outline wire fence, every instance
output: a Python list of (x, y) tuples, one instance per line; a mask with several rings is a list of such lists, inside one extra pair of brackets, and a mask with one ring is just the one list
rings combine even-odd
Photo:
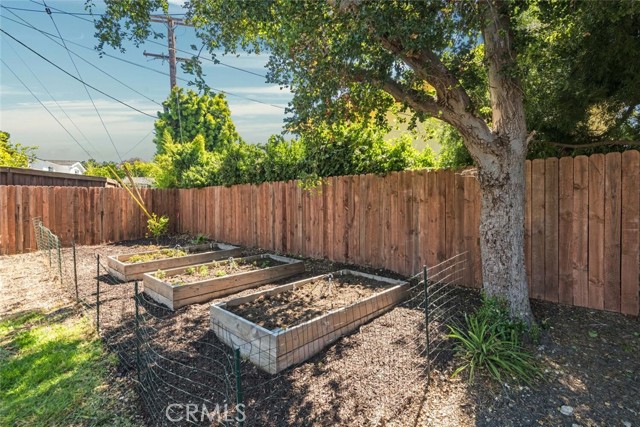
[[(460, 254), (414, 276), (402, 290), (386, 292), (352, 305), (350, 309), (322, 317), (320, 322), (308, 322), (290, 330), (271, 331), (264, 328), (247, 329), (245, 323), (211, 315), (215, 309), (203, 304), (186, 316), (159, 304), (142, 291), (142, 284), (138, 282), (123, 282), (111, 275), (105, 259), (99, 255), (95, 255), (93, 266), (85, 261), (90, 258), (85, 252), (81, 257), (85, 262), (78, 262), (78, 252), (90, 250), (82, 247), (61, 248), (59, 239), (36, 218), (33, 222), (39, 251), (47, 258), (50, 269), (55, 270), (64, 291), (79, 303), (93, 323), (106, 348), (119, 357), (118, 374), (129, 376), (137, 388), (137, 394), (147, 422), (151, 426), (182, 425), (269, 425), (272, 421), (267, 413), (274, 408), (295, 402), (283, 402), (282, 389), (291, 386), (281, 373), (287, 367), (308, 359), (324, 347), (395, 307), (402, 313), (401, 317), (411, 338), (402, 347), (405, 359), (417, 364), (411, 371), (411, 384), (407, 383), (407, 389), (427, 391), (432, 369), (446, 365), (454, 351), (447, 337), (449, 324), (455, 324), (462, 316), (460, 305), (466, 296), (457, 285), (462, 281), (468, 264), (468, 254)], [(247, 416), (247, 407), (252, 407), (252, 417)], [(326, 274), (323, 279), (340, 279)], [(277, 291), (265, 291), (268, 298)]]

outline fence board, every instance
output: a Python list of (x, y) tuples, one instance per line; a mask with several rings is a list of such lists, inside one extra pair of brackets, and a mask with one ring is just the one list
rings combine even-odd
[(574, 185), (573, 208), (572, 246), (573, 250), (572, 254), (574, 301), (575, 305), (587, 307), (589, 302), (588, 295), (588, 253), (589, 197), (589, 169), (588, 158), (585, 156), (577, 156), (574, 160)]
[(531, 289), (532, 279), (532, 274), (531, 253), (532, 249), (531, 234), (532, 231), (531, 226), (531, 199), (532, 189), (531, 172), (532, 168), (530, 159), (525, 162), (525, 167), (524, 171), (525, 175), (524, 215), (524, 242), (525, 246), (524, 250), (527, 281), (530, 290)]
[(606, 310), (620, 312), (621, 296), (620, 276), (621, 260), (621, 199), (621, 157), (620, 153), (608, 153), (605, 157), (605, 197), (604, 204), (605, 208), (604, 217), (604, 272), (605, 276), (604, 287), (604, 307)]
[(16, 189), (19, 187), (12, 186), (8, 186), (6, 194), (7, 194), (7, 205), (6, 216), (7, 214), (8, 243), (9, 253), (17, 253), (16, 242)]
[(283, 223), (283, 214), (282, 210), (285, 202), (282, 193), (282, 182), (277, 182), (272, 185), (273, 191), (273, 210), (274, 214), (273, 223), (273, 246), (275, 251), (281, 253), (283, 252), (283, 231), (285, 227)]
[(537, 299), (543, 299), (545, 294), (544, 288), (545, 272), (545, 197), (544, 193), (545, 187), (545, 162), (541, 159), (532, 160), (532, 175), (531, 179), (532, 187), (531, 210), (532, 214), (531, 219), (531, 243), (532, 247), (531, 260), (531, 267), (532, 271), (530, 289), (530, 296)]
[(8, 186), (0, 185), (0, 255), (7, 255), (11, 253), (8, 247), (8, 223), (7, 225), (8, 215), (7, 205), (8, 197), (7, 192)]
[(23, 204), (22, 200), (23, 186), (18, 186), (20, 187), (16, 187), (15, 196), (15, 217), (16, 249), (18, 253), (22, 253), (24, 250), (24, 239), (23, 212)]
[[(438, 241), (440, 237), (439, 227), (441, 227), (439, 213), (439, 201), (437, 189), (437, 173), (429, 173), (427, 177), (427, 197), (427, 208), (428, 228), (427, 226), (428, 243), (426, 252), (427, 260), (427, 266), (432, 266), (438, 264)], [(472, 205), (468, 205), (470, 208)], [(470, 196), (471, 191), (469, 191)]]
[(565, 304), (573, 304), (573, 277), (572, 262), (573, 246), (572, 242), (573, 212), (573, 159), (568, 157), (559, 159), (558, 188), (558, 302)]
[(428, 232), (429, 224), (428, 213), (427, 178), (429, 173), (425, 170), (417, 171), (417, 176), (414, 182), (414, 187), (416, 191), (416, 203), (417, 205), (419, 245), (418, 256), (418, 264), (420, 268), (426, 265), (428, 261), (427, 250), (429, 243), (429, 237)]
[(544, 299), (553, 302), (558, 302), (558, 275), (559, 271), (558, 264), (558, 190), (559, 186), (558, 181), (558, 158), (547, 158), (545, 163), (544, 216), (545, 256)]
[(604, 174), (604, 155), (600, 154), (596, 154), (589, 157), (589, 229), (588, 233), (589, 237), (588, 248), (589, 294), (588, 299), (590, 308), (604, 309), (604, 303), (604, 200), (605, 185)]
[(639, 299), (640, 283), (640, 261), (639, 257), (640, 241), (640, 151), (627, 151), (622, 154), (622, 166), (621, 183), (622, 193), (621, 228), (621, 313), (636, 316), (640, 314), (640, 303)]
[(420, 194), (421, 182), (421, 178), (418, 171), (413, 171), (411, 174), (411, 186), (412, 192), (410, 205), (411, 211), (411, 227), (412, 243), (410, 247), (408, 247), (408, 253), (410, 257), (409, 272), (410, 276), (416, 274), (420, 271), (422, 271), (422, 266), (419, 262), (420, 247), (419, 216), (420, 211), (419, 209), (418, 198)]

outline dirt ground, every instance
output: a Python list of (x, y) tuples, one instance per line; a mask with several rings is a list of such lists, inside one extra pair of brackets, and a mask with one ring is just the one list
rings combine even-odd
[[(339, 340), (306, 362), (274, 376), (262, 372), (243, 360), (242, 371), (247, 418), (245, 426), (336, 426), (640, 426), (640, 321), (617, 314), (533, 301), (535, 317), (545, 324), (540, 343), (531, 347), (545, 374), (545, 379), (530, 387), (510, 384), (495, 384), (481, 378), (471, 385), (463, 378), (450, 378), (453, 364), (440, 365), (440, 370), (431, 373), (429, 389), (425, 391), (426, 381), (424, 359), (420, 354), (422, 312), (403, 305), (364, 325), (357, 331)], [(187, 306), (165, 317), (154, 326), (154, 352), (172, 355), (176, 369), (215, 369), (211, 363), (217, 356), (221, 345), (209, 329), (209, 303)], [(36, 308), (52, 309), (69, 302), (41, 253), (0, 257), (0, 317)], [(102, 255), (133, 252), (149, 248), (142, 242), (78, 248), (80, 285), (95, 288), (95, 252)], [(128, 368), (114, 373), (114, 380), (121, 385), (123, 410), (136, 411), (148, 426), (160, 424), (150, 411), (165, 411), (162, 402), (150, 402), (132, 392), (133, 386), (126, 380), (135, 374)], [(114, 285), (112, 294), (106, 294), (104, 315), (108, 326), (109, 307), (120, 310), (131, 291), (131, 284)], [(307, 273), (291, 280), (337, 270), (346, 266), (325, 261), (306, 260)], [(216, 391), (215, 378), (208, 383), (203, 379), (201, 384), (179, 383), (180, 389), (194, 395)], [(476, 291), (465, 290), (461, 292), (461, 310), (471, 311), (479, 299)], [(156, 377), (159, 388), (170, 390), (173, 380), (168, 371), (165, 377)], [(399, 278), (393, 274), (350, 266), (356, 269)], [(276, 284), (270, 284), (257, 289), (268, 289)], [(242, 295), (251, 294), (254, 290), (242, 291)]]

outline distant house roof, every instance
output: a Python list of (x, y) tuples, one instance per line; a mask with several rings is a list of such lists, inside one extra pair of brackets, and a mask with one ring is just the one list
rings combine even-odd
[(36, 158), (33, 162), (30, 163), (29, 168), (34, 169), (47, 171), (52, 172), (56, 172), (76, 174), (84, 174), (86, 170), (80, 161), (70, 160), (45, 160)]
[(72, 166), (76, 164), (77, 163), (81, 163), (81, 161), (75, 160), (47, 160), (43, 159), (43, 160), (60, 165), (65, 166)]

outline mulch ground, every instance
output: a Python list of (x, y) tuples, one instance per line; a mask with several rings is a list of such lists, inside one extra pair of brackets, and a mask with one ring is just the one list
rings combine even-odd
[[(545, 372), (545, 379), (530, 387), (514, 384), (497, 384), (480, 377), (471, 385), (463, 378), (450, 378), (452, 362), (441, 364), (431, 373), (429, 387), (425, 392), (425, 364), (422, 355), (423, 313), (404, 304), (364, 325), (357, 331), (339, 340), (306, 362), (274, 376), (261, 372), (246, 360), (242, 362), (242, 379), (248, 426), (335, 426), (539, 426), (640, 426), (640, 321), (616, 314), (534, 301), (533, 308), (537, 319), (545, 324), (540, 343), (531, 348)], [(186, 396), (203, 396), (222, 405), (232, 389), (228, 383), (229, 353), (209, 329), (209, 303), (187, 306), (173, 313), (150, 304), (143, 310), (149, 349), (141, 349), (150, 364), (154, 389), (123, 397), (122, 401), (150, 425), (172, 424), (163, 420), (166, 404)], [(41, 254), (0, 256), (1, 317), (36, 307), (52, 307), (66, 297)], [(136, 375), (132, 365), (132, 284), (116, 284), (103, 274), (101, 293), (101, 333), (110, 348), (124, 355), (121, 369), (113, 375), (123, 381)], [(120, 244), (78, 248), (79, 293), (89, 301), (95, 297), (96, 252), (103, 255), (134, 252), (147, 249), (148, 240)], [(288, 282), (348, 267), (325, 261), (305, 260), (307, 271)], [(472, 311), (479, 299), (474, 290), (460, 290), (460, 310)], [(359, 270), (399, 279), (396, 274), (350, 266)], [(239, 293), (243, 295), (274, 287), (275, 283)], [(564, 415), (560, 410), (563, 406), (572, 408), (570, 415)]]

